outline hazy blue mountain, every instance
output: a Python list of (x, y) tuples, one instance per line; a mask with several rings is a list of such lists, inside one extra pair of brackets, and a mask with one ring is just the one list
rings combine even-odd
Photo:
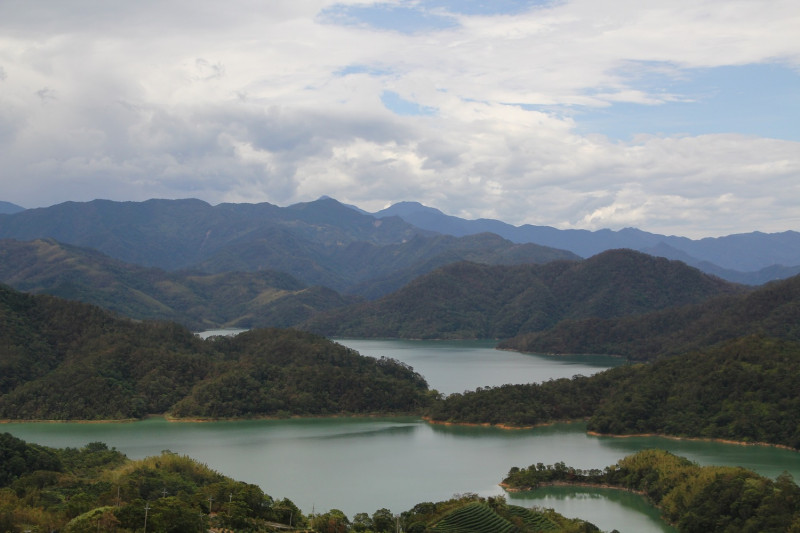
[(21, 240), (52, 238), (64, 243), (93, 248), (113, 257), (135, 264), (169, 269), (186, 268), (206, 259), (226, 246), (249, 240), (269, 230), (285, 230), (295, 237), (323, 247), (335, 247), (358, 241), (385, 244), (399, 242), (425, 232), (397, 218), (376, 219), (371, 216), (359, 214), (334, 200), (327, 199), (283, 208), (266, 203), (256, 204), (223, 204), (212, 206), (200, 200), (187, 199), (183, 200), (149, 200), (145, 202), (118, 202), (99, 200), (84, 203), (68, 202), (45, 208), (27, 210), (11, 215), (0, 215), (0, 237)]
[(26, 209), (10, 202), (0, 201), (0, 214), (12, 214), (20, 212)]
[(222, 204), (213, 206), (198, 200), (151, 200), (144, 202), (116, 202), (101, 200), (83, 203), (69, 202), (47, 208), (27, 210), (13, 215), (0, 215), (0, 238), (27, 241), (50, 238), (62, 243), (94, 249), (127, 263), (170, 270), (193, 268), (212, 273), (240, 271), (245, 272), (271, 270), (289, 273), (307, 285), (320, 285), (335, 290), (374, 298), (390, 292), (419, 275), (449, 262), (468, 260), (484, 263), (544, 262), (559, 259), (574, 259), (575, 255), (569, 252), (533, 244), (517, 244), (494, 235), (476, 235), (458, 238), (417, 228), (397, 217), (374, 218), (329, 198), (281, 208), (270, 204)]
[(695, 240), (683, 237), (659, 235), (631, 228), (614, 231), (606, 229), (597, 231), (579, 230), (560, 230), (552, 227), (527, 225), (515, 226), (500, 221), (487, 219), (467, 220), (445, 214), (438, 210), (415, 202), (401, 202), (376, 213), (377, 218), (396, 216), (422, 229), (458, 236), (484, 232), (493, 232), (513, 242), (529, 242), (568, 250), (582, 257), (588, 257), (609, 249), (627, 248), (681, 260), (700, 269), (732, 281), (755, 284), (774, 279), (769, 276), (789, 276), (798, 271), (792, 268), (800, 263), (800, 233), (793, 231), (770, 234), (756, 232)]

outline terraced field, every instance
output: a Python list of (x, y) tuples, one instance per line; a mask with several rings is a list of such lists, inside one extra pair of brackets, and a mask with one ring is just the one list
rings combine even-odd
[(534, 511), (518, 506), (509, 506), (505, 509), (508, 517), (512, 519), (517, 518), (521, 521), (522, 529), (496, 512), (486, 504), (482, 502), (472, 502), (454, 511), (446, 516), (433, 527), (433, 531), (443, 533), (509, 533), (558, 531), (558, 526), (548, 518)]

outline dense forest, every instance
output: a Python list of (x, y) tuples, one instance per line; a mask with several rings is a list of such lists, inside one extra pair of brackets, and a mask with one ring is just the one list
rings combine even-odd
[(428, 407), (428, 418), (433, 422), (485, 423), (524, 427), (561, 420), (588, 419), (588, 430), (609, 434), (629, 434), (652, 433), (691, 437), (728, 439), (747, 442), (764, 442), (800, 449), (800, 397), (797, 393), (797, 377), (800, 373), (800, 344), (752, 335), (700, 351), (663, 359), (652, 363), (621, 366), (587, 377), (553, 380), (541, 384), (505, 385), (451, 395)]
[(583, 353), (620, 355), (633, 360), (649, 360), (665, 355), (673, 355), (699, 349), (729, 339), (751, 334), (761, 334), (800, 342), (800, 275), (788, 279), (773, 282), (743, 294), (720, 296), (701, 303), (670, 308), (638, 316), (606, 317), (581, 320), (567, 320), (546, 331), (526, 334), (500, 343), (500, 348), (543, 353)]
[(356, 514), (351, 519), (335, 508), (323, 513), (304, 514), (291, 500), (273, 498), (254, 485), (233, 480), (188, 457), (165, 451), (159, 456), (134, 461), (96, 441), (81, 448), (55, 449), (27, 443), (4, 432), (0, 437), (0, 531), (14, 533), (29, 531), (62, 531), (66, 533), (88, 533), (99, 531), (135, 532), (144, 530), (180, 533), (204, 532), (208, 530), (250, 532), (287, 531), (390, 533), (400, 528), (409, 533), (464, 531), (463, 525), (469, 522), (477, 533), (557, 531), (567, 533), (597, 532), (597, 527), (581, 520), (568, 519), (550, 510), (525, 508), (507, 505), (503, 497), (482, 498), (470, 493), (456, 496), (444, 502), (423, 502), (397, 515), (385, 508)]
[(662, 511), (664, 518), (684, 533), (741, 533), (784, 532), (800, 530), (800, 489), (789, 474), (783, 473), (774, 481), (740, 467), (699, 466), (684, 458), (659, 450), (645, 450), (624, 458), (614, 465), (601, 470), (586, 471), (570, 467), (562, 463), (551, 465), (536, 464), (525, 468), (513, 467), (503, 483), (509, 490), (532, 490), (541, 485), (557, 483), (584, 484), (615, 487), (642, 493)]
[(233, 338), (220, 337), (203, 340), (175, 323), (133, 322), (89, 305), (41, 295), (27, 295), (0, 286), (0, 348), (0, 419), (130, 419), (152, 414), (203, 418), (417, 412), (431, 400), (425, 380), (409, 367), (394, 360), (369, 358), (319, 336), (292, 330), (267, 329), (250, 331)]
[(416, 279), (401, 289), (376, 301), (357, 304), (317, 314), (301, 326), (305, 329), (329, 336), (403, 338), (505, 338), (551, 328), (563, 320), (574, 320), (591, 317), (618, 317), (643, 314), (651, 311), (702, 302), (719, 295), (744, 293), (744, 288), (705, 274), (678, 261), (670, 261), (630, 250), (611, 250), (584, 261), (553, 261), (548, 263), (504, 266), (460, 262), (448, 265)]

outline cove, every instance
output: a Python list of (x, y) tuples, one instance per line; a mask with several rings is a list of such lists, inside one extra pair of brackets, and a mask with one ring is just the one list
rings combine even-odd
[[(562, 461), (578, 468), (603, 468), (643, 448), (662, 448), (702, 464), (741, 465), (773, 478), (784, 470), (800, 478), (800, 454), (788, 450), (697, 441), (683, 441), (654, 437), (618, 438), (587, 436), (584, 424), (563, 424), (526, 430), (430, 425), (417, 418), (333, 418), (190, 423), (170, 423), (160, 417), (132, 423), (13, 423), (0, 425), (0, 429), (29, 441), (57, 447), (79, 447), (94, 441), (103, 441), (136, 459), (169, 451), (190, 456), (235, 479), (257, 484), (274, 498), (289, 497), (306, 513), (340, 509), (350, 517), (359, 512), (371, 513), (384, 507), (397, 514), (420, 502), (445, 500), (457, 493), (473, 492), (485, 496), (504, 494), (499, 485), (511, 467)], [(409, 364), (426, 377), (431, 387), (446, 393), (495, 384), (532, 382), (600, 371), (605, 367), (576, 359), (533, 356), (495, 350), (486, 342), (360, 341), (341, 340), (366, 355), (393, 357)], [(585, 518), (606, 531), (664, 532), (673, 531), (658, 519), (658, 512), (637, 495), (624, 492), (573, 487), (552, 487), (534, 492), (507, 494), (508, 502), (551, 507), (568, 516)]]
[(576, 355), (570, 356), (556, 356), (495, 350), (496, 341), (487, 340), (475, 341), (426, 341), (404, 340), (344, 339), (333, 339), (337, 342), (368, 356), (393, 358), (411, 366), (428, 381), (429, 387), (445, 394), (458, 393), (482, 387), (498, 386), (508, 384), (540, 383), (551, 379), (570, 378), (576, 375), (588, 376), (608, 368), (624, 364), (625, 360), (617, 357)]

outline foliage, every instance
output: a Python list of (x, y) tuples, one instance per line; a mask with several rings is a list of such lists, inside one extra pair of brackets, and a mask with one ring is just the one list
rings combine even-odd
[(578, 376), (571, 379), (552, 380), (541, 384), (507, 385), (451, 395), (428, 408), (428, 417), (434, 421), (503, 424), (515, 426), (527, 426), (567, 419), (589, 419), (588, 429), (602, 433), (620, 434), (653, 433), (681, 436), (728, 439), (749, 442), (764, 442), (800, 448), (800, 399), (796, 390), (800, 367), (800, 344), (754, 336), (737, 340), (699, 352), (668, 358), (651, 363), (616, 367), (589, 377)]
[(599, 470), (584, 471), (560, 464), (544, 466), (540, 463), (526, 468), (512, 468), (503, 484), (511, 489), (530, 490), (544, 484), (558, 482), (606, 485), (640, 492), (660, 508), (665, 518), (683, 532), (746, 532), (787, 531), (800, 524), (800, 489), (786, 472), (774, 481), (739, 467), (701, 467), (685, 459), (660, 450), (645, 450), (622, 459), (615, 465)]
[(168, 452), (139, 461), (132, 461), (102, 443), (92, 443), (80, 449), (48, 449), (14, 439), (13, 445), (34, 453), (45, 452), (58, 460), (51, 465), (36, 464), (36, 470), (27, 470), (0, 491), (0, 531), (21, 532), (25, 530), (58, 530), (71, 533), (115, 530), (122, 533), (142, 530), (146, 519), (148, 530), (170, 532), (208, 531), (209, 526), (241, 530), (266, 530), (269, 523), (304, 525), (305, 518), (290, 500), (275, 501), (256, 486), (232, 480), (187, 457)]
[(262, 269), (256, 272), (229, 272), (213, 274), (190, 270), (168, 272), (124, 263), (95, 251), (59, 243), (50, 238), (26, 242), (0, 239), (0, 280), (19, 290), (34, 293), (42, 293), (93, 304), (135, 319), (176, 321), (195, 330), (219, 327), (287, 327), (308, 319), (313, 313), (353, 303), (357, 299), (343, 296), (332, 290), (319, 287), (309, 287), (288, 274)]
[(616, 250), (603, 253), (584, 261), (556, 261), (541, 265), (529, 264), (509, 266), (466, 263), (451, 264), (412, 281), (400, 290), (376, 301), (357, 304), (314, 316), (302, 327), (327, 335), (365, 337), (435, 338), (504, 338), (554, 327), (561, 320), (591, 317), (613, 317), (640, 314), (658, 309), (699, 302), (720, 294), (738, 292), (741, 288), (702, 273), (681, 263), (627, 250)]
[(621, 355), (633, 360), (652, 360), (665, 355), (672, 355), (700, 349), (727, 340), (747, 335), (758, 334), (800, 342), (800, 275), (785, 280), (776, 281), (745, 294), (719, 296), (702, 303), (671, 308), (639, 316), (611, 317), (565, 321), (547, 331), (526, 334), (500, 343), (501, 348), (540, 353), (588, 353)]
[(297, 331), (276, 329), (254, 330), (232, 338), (213, 338), (205, 341), (173, 323), (135, 322), (117, 317), (92, 306), (41, 295), (25, 295), (0, 286), (0, 419), (125, 419), (165, 413), (186, 417), (233, 417), (416, 412), (430, 401), (426, 381), (408, 366), (393, 360), (363, 357), (356, 352), (318, 336)]

